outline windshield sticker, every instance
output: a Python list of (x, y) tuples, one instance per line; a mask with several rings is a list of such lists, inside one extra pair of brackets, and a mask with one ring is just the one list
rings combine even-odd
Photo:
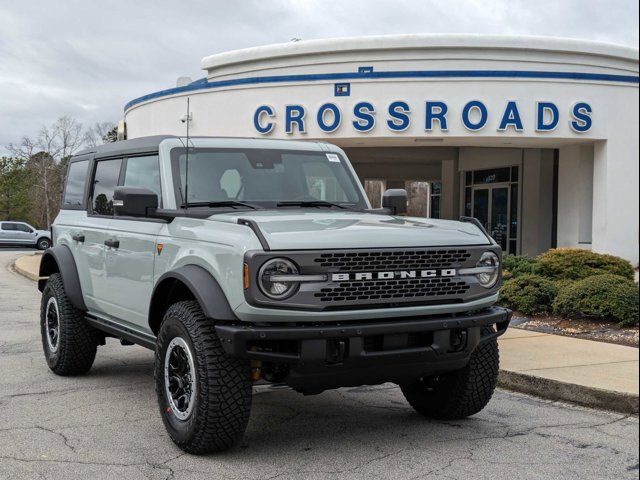
[(327, 159), (331, 162), (335, 162), (339, 163), (340, 161), (339, 155), (331, 153), (327, 153), (326, 155)]

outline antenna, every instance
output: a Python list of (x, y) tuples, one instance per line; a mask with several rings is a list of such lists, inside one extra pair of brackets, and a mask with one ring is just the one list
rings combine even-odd
[(188, 171), (189, 163), (189, 147), (190, 149), (189, 140), (189, 129), (191, 117), (190, 110), (190, 99), (191, 98), (187, 97), (187, 102), (186, 125), (186, 147), (185, 170), (185, 210), (187, 210), (189, 205), (188, 198), (188, 179), (189, 169)]
[[(184, 196), (180, 184), (179, 189), (182, 198), (182, 202), (186, 211), (188, 208), (188, 177), (189, 155), (189, 129), (191, 118), (192, 120), (190, 109), (190, 99), (191, 98), (187, 97), (187, 108), (186, 115), (181, 118), (181, 122), (186, 123), (186, 144), (185, 167), (185, 187)], [(184, 147), (184, 142), (181, 141)]]

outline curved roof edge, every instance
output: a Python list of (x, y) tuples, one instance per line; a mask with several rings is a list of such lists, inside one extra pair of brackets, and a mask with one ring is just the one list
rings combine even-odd
[(639, 58), (639, 49), (615, 44), (567, 38), (536, 36), (515, 36), (468, 34), (407, 34), (401, 35), (367, 36), (322, 39), (273, 44), (225, 52), (204, 57), (200, 63), (203, 70), (210, 70), (229, 65), (275, 58), (293, 57), (303, 55), (357, 51), (386, 50), (413, 48), (435, 49), (440, 48), (501, 49), (549, 51), (592, 55), (625, 59), (638, 62)]

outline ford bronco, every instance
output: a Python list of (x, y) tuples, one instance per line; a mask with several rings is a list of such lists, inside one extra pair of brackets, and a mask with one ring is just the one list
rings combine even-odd
[(223, 138), (186, 138), (162, 136), (116, 142), (80, 153), (70, 160), (61, 210), (52, 227), (54, 245), (43, 254), (40, 271), (42, 345), (49, 368), (59, 376), (87, 373), (106, 337), (118, 338), (122, 344), (136, 344), (155, 350), (155, 382), (160, 414), (171, 439), (186, 452), (197, 453), (225, 450), (240, 441), (249, 418), (255, 382), (282, 383), (303, 394), (317, 394), (329, 388), (396, 382), (411, 406), (424, 417), (455, 420), (477, 413), (488, 403), (496, 385), (499, 365), (497, 338), (508, 328), (511, 312), (495, 306), (501, 281), (501, 249), (472, 217), (454, 221), (406, 217), (407, 192), (398, 189), (385, 191), (382, 208), (373, 210), (343, 150), (325, 143)]

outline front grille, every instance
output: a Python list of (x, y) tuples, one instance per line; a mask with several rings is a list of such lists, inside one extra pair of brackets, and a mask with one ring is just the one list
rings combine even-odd
[(399, 279), (379, 280), (366, 282), (356, 281), (344, 282), (328, 287), (321, 288), (321, 290), (313, 295), (322, 302), (368, 301), (375, 300), (382, 302), (401, 299), (429, 300), (440, 297), (462, 295), (471, 287), (463, 280), (451, 278), (413, 278), (411, 279)]
[(400, 251), (394, 250), (382, 251), (347, 252), (323, 253), (313, 260), (316, 264), (331, 271), (349, 272), (354, 271), (373, 271), (378, 270), (391, 271), (411, 269), (423, 269), (444, 268), (458, 266), (470, 258), (471, 254), (465, 249), (443, 249), (439, 250), (414, 250)]

